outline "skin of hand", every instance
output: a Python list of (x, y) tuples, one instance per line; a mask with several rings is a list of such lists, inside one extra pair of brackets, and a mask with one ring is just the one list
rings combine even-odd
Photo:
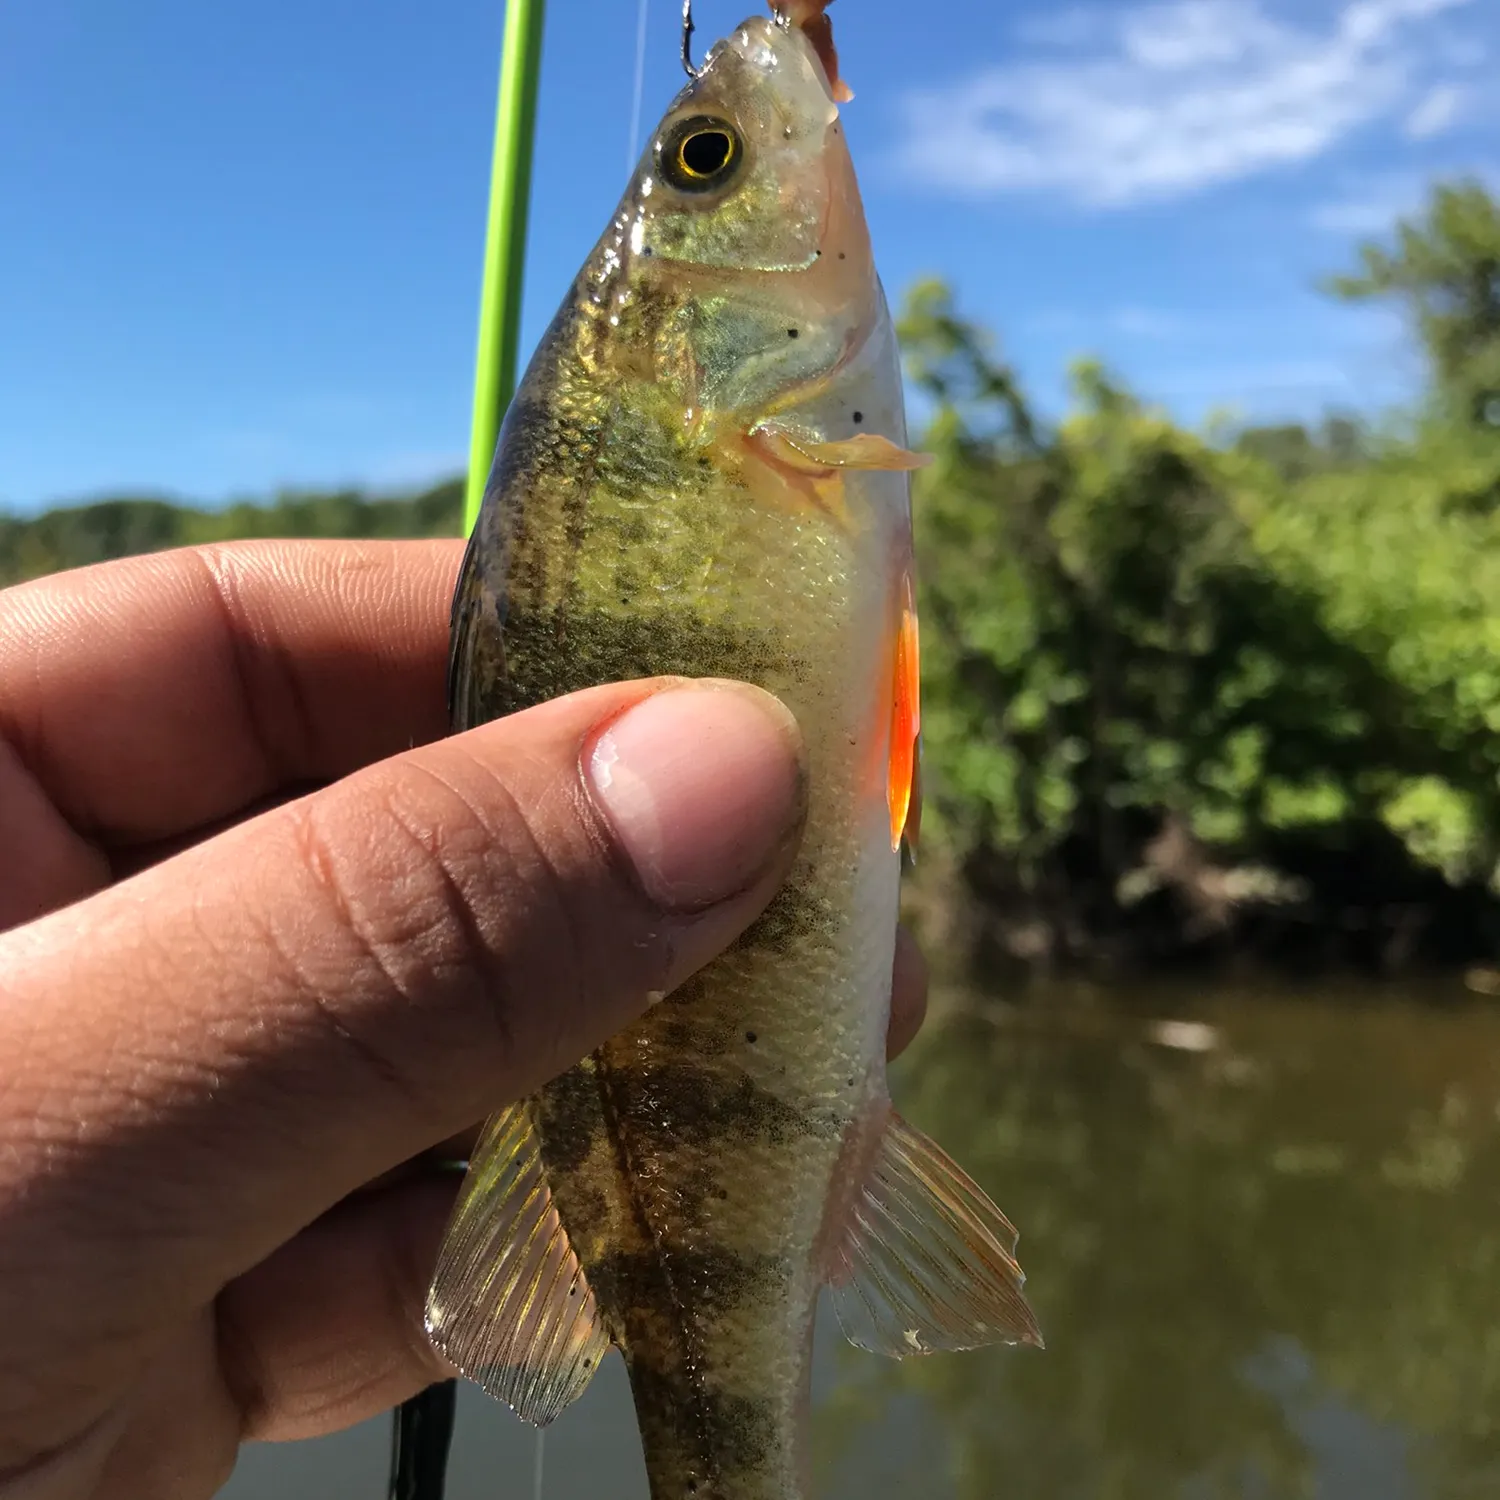
[[(160, 554), (64, 574), (0, 592), (0, 1465), (0, 1500), (197, 1500), (223, 1485), (243, 1440), (311, 1437), (354, 1424), (450, 1373), (427, 1345), (420, 1310), (457, 1179), (436, 1170), (488, 1112), (558, 1074), (725, 947), (761, 911), (789, 867), (806, 796), (797, 727), (776, 700), (743, 685), (665, 681), (604, 686), (444, 739), (448, 609), (461, 543), (248, 543)], [(927, 980), (906, 938), (898, 945), (890, 1046), (899, 1051), (921, 1023)]]

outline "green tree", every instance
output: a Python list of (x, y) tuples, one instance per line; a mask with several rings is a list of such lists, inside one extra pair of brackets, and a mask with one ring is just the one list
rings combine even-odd
[(980, 950), (1066, 957), (1223, 952), (1252, 929), (1311, 953), (1339, 932), (1370, 962), (1393, 963), (1455, 913), (1454, 951), (1488, 951), (1500, 833), (1500, 541), (1485, 500), (1500, 479), (1497, 435), (1435, 420), (1385, 435), (1333, 418), (1317, 433), (1294, 427), (1216, 439), (1184, 430), (1092, 363), (1076, 367), (1071, 412), (1053, 429), (1039, 421), (986, 337), (958, 316), (947, 288), (932, 283), (914, 291), (901, 325), (912, 376), (935, 403), (925, 442), (937, 461), (916, 480), (931, 829), (979, 928)]
[[(1383, 424), (1334, 415), (1316, 423), (1191, 432), (1139, 399), (1119, 377), (1086, 360), (1075, 367), (1069, 410), (1054, 424), (1038, 417), (1009, 363), (938, 282), (913, 289), (899, 328), (912, 379), (932, 411), (923, 443), (937, 460), (915, 480), (923, 645), (928, 834), (915, 895), (931, 914), (964, 916), (939, 952), (1069, 958), (1215, 956), (1257, 941), (1280, 955), (1394, 963), (1405, 957), (1490, 958), (1500, 942), (1500, 240), (1500, 208), (1477, 182), (1438, 185), (1424, 214), (1397, 227), (1393, 247), (1365, 246), (1363, 273), (1335, 283), (1343, 297), (1394, 299), (1408, 311), (1431, 368), (1429, 400)], [(296, 493), (213, 511), (134, 497), (0, 521), (0, 584), (133, 552), (234, 537), (454, 535), (462, 491), (456, 480), (415, 496), (377, 500), (358, 492)]]
[(219, 510), (200, 509), (155, 498), (117, 497), (79, 506), (57, 508), (29, 518), (0, 516), (0, 587), (56, 571), (173, 547), (245, 538), (305, 537), (346, 538), (449, 536), (458, 534), (462, 515), (463, 483), (453, 478), (414, 495), (378, 499), (353, 490), (332, 492), (288, 491), (266, 504), (240, 502)]
[(1347, 300), (1393, 300), (1408, 316), (1430, 363), (1436, 391), (1452, 412), (1474, 425), (1500, 428), (1500, 205), (1481, 183), (1473, 179), (1435, 185), (1424, 213), (1398, 222), (1392, 246), (1368, 243), (1361, 247), (1362, 272), (1333, 279), (1332, 289)]
[(1346, 415), (1329, 415), (1317, 429), (1298, 423), (1250, 427), (1241, 432), (1236, 443), (1239, 450), (1256, 457), (1268, 464), (1285, 480), (1298, 480), (1315, 473), (1356, 466), (1369, 460), (1369, 441), (1364, 425), (1359, 419)]

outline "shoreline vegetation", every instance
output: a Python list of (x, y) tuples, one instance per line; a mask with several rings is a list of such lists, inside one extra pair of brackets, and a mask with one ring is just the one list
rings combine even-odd
[[(1037, 418), (1014, 371), (939, 281), (912, 289), (900, 323), (910, 380), (934, 408), (921, 444), (937, 461), (915, 478), (924, 675), (925, 829), (909, 906), (942, 970), (1013, 974), (1072, 971), (1113, 975), (1244, 968), (1372, 974), (1469, 968), (1480, 992), (1500, 991), (1500, 246), (1500, 204), (1477, 182), (1436, 184), (1423, 211), (1360, 250), (1358, 271), (1328, 283), (1331, 296), (1387, 303), (1402, 311), (1428, 375), (1419, 401), (1377, 420), (1332, 414), (1319, 425), (1181, 427), (1092, 361), (1075, 366), (1070, 410), (1054, 425)], [(241, 537), (457, 535), (464, 489), (458, 477), (413, 496), (380, 500), (359, 492), (294, 493), (214, 511), (132, 496), (0, 520), (0, 585), (128, 554)]]

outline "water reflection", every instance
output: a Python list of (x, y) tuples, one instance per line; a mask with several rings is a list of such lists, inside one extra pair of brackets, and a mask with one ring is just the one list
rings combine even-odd
[[(840, 1346), (826, 1329), (820, 1354), (817, 1434), (821, 1493), (828, 1500), (999, 1500), (1221, 1500), (1458, 1500), (1500, 1494), (1500, 1014), (1460, 1004), (1347, 1003), (1336, 997), (1166, 997), (1159, 992), (1132, 1001), (962, 1014), (932, 1026), (898, 1076), (901, 1105), (977, 1175), (1023, 1228), (1022, 1257), (1048, 1344), (1046, 1352), (1001, 1350), (893, 1364)], [(548, 1438), (546, 1500), (645, 1500), (627, 1392), (616, 1366)], [(383, 1426), (329, 1444), (248, 1455), (225, 1500), (380, 1494)], [(463, 1406), (452, 1500), (531, 1495), (532, 1437), (504, 1414), (473, 1398)]]
[(1049, 1349), (1038, 1357), (998, 1350), (892, 1370), (848, 1362), (825, 1425), (830, 1458), (898, 1392), (922, 1392), (942, 1429), (958, 1496), (986, 1500), (1011, 1490), (1048, 1499), (1138, 1500), (1166, 1496), (1371, 1496), (1381, 1491), (1345, 1450), (1380, 1452), (1386, 1494), (1443, 1497), (1500, 1493), (1496, 1384), (1500, 1376), (1500, 1228), (1496, 1105), (1500, 1094), (1500, 1021), (1480, 1011), (1254, 1000), (1200, 1006), (1192, 1019), (1213, 1028), (1213, 1050), (1188, 1053), (1148, 1040), (1154, 1030), (1127, 1017), (1076, 1011), (1049, 1025), (964, 1019), (935, 1030), (903, 1080), (905, 1105), (975, 1171), (1024, 1228), (1022, 1254)]

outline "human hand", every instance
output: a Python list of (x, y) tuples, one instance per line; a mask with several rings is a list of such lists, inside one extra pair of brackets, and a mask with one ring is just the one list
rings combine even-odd
[[(193, 1500), (223, 1484), (241, 1440), (308, 1437), (353, 1424), (449, 1374), (422, 1332), (422, 1300), (457, 1183), (431, 1170), (431, 1152), (572, 1063), (726, 946), (765, 905), (788, 867), (801, 817), (795, 726), (771, 698), (734, 686), (633, 684), (596, 689), (443, 741), (447, 610), (460, 544), (265, 543), (178, 552), (62, 575), (0, 593), (0, 1313), (0, 1500)], [(920, 1024), (926, 981), (914, 948), (899, 946), (890, 1042), (898, 1051)], [(613, 794), (586, 790), (586, 749), (602, 731), (617, 738)]]

